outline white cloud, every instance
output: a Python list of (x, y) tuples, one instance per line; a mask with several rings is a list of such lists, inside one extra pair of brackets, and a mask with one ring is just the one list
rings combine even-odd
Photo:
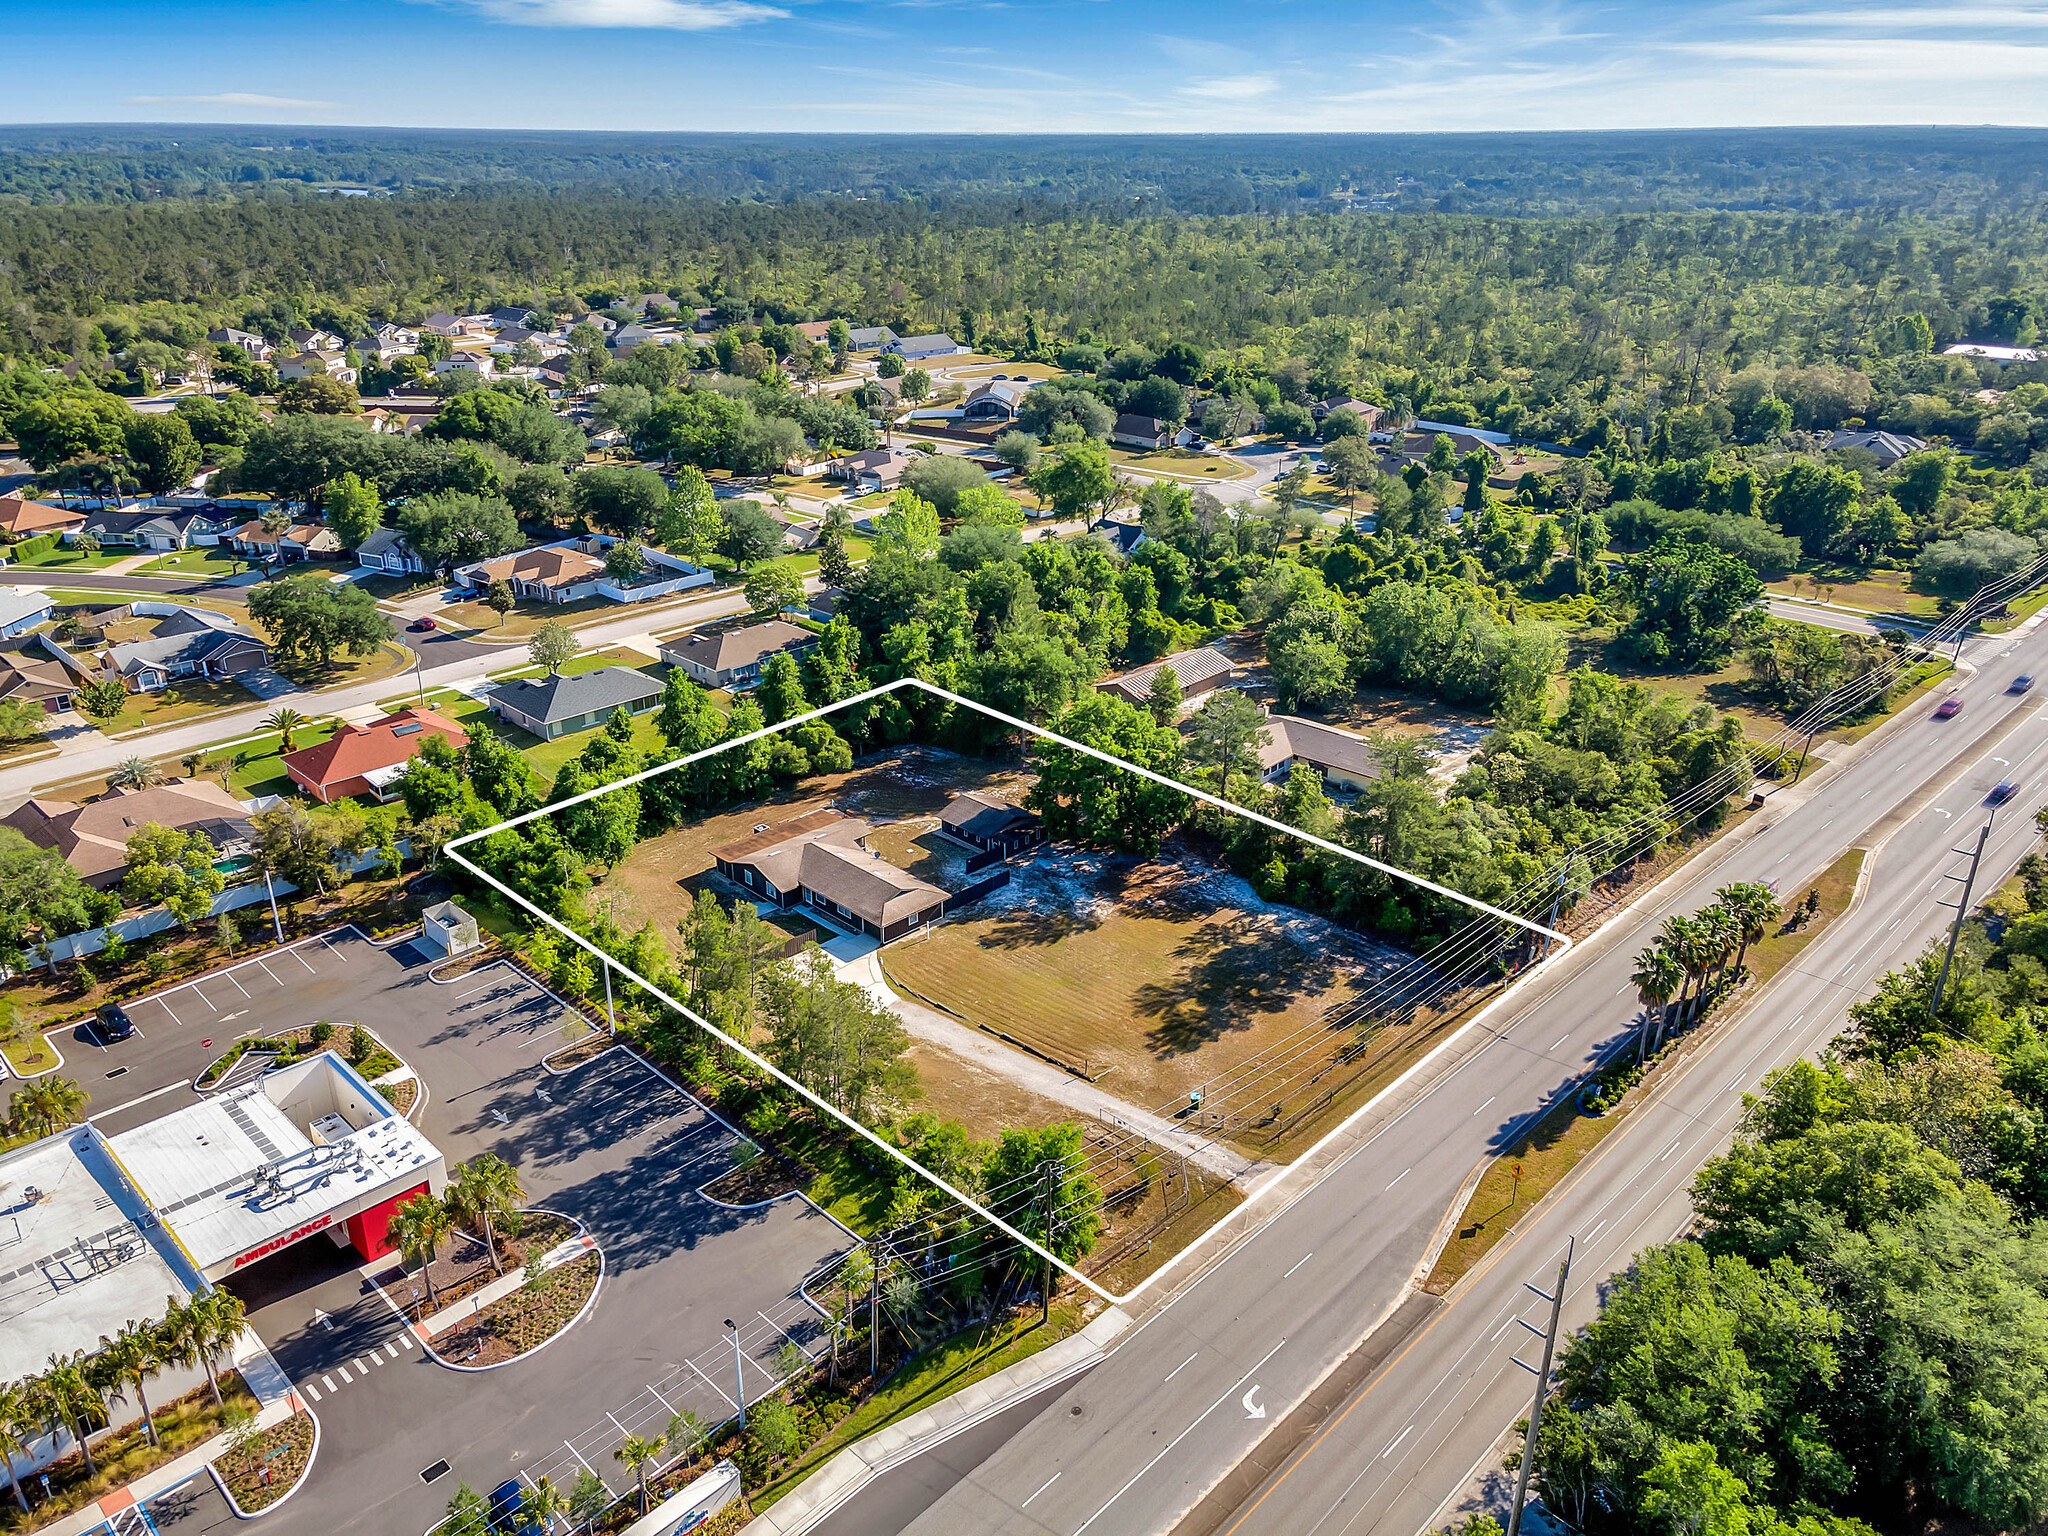
[(456, 0), (464, 6), (494, 20), (513, 25), (560, 28), (647, 29), (701, 31), (738, 26), (788, 16), (787, 10), (749, 0)]
[(339, 109), (336, 103), (243, 92), (225, 92), (212, 94), (180, 95), (137, 95), (126, 98), (129, 103), (147, 105), (200, 105), (239, 108), (268, 108), (328, 111)]
[(1181, 87), (1183, 94), (1219, 101), (1242, 101), (1254, 99), (1270, 93), (1275, 87), (1276, 82), (1272, 76), (1264, 74), (1237, 75), (1192, 81)]

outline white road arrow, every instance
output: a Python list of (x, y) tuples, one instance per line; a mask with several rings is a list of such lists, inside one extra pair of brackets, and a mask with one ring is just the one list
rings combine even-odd
[(329, 1331), (332, 1329), (331, 1317), (322, 1310), (316, 1307), (313, 1321)]
[(1246, 1409), (1248, 1418), (1254, 1420), (1266, 1418), (1266, 1410), (1264, 1406), (1256, 1403), (1254, 1399), (1260, 1387), (1255, 1382), (1243, 1395), (1242, 1406)]

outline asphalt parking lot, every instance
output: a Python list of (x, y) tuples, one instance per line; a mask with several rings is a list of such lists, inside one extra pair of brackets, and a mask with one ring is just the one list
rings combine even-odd
[[(458, 1372), (433, 1361), (358, 1268), (353, 1254), (316, 1236), (235, 1278), (256, 1329), (322, 1421), (321, 1451), (306, 1486), (265, 1520), (275, 1531), (425, 1531), (461, 1480), (482, 1491), (511, 1476), (548, 1474), (564, 1486), (587, 1466), (620, 1493), (629, 1481), (610, 1451), (627, 1433), (665, 1433), (671, 1412), (690, 1408), (712, 1423), (731, 1415), (739, 1389), (725, 1318), (741, 1323), (744, 1388), (750, 1401), (773, 1383), (773, 1357), (789, 1341), (814, 1354), (822, 1347), (819, 1315), (797, 1291), (805, 1276), (853, 1242), (842, 1228), (800, 1200), (742, 1212), (720, 1207), (695, 1191), (730, 1167), (731, 1130), (627, 1051), (608, 1052), (561, 1076), (541, 1064), (565, 1034), (562, 1006), (524, 975), (500, 963), (442, 985), (408, 945), (385, 949), (351, 931), (311, 940), (128, 1004), (138, 1037), (110, 1046), (62, 1040), (68, 1070), (91, 1088), (100, 1129), (114, 1131), (193, 1101), (190, 1080), (237, 1036), (320, 1020), (366, 1023), (422, 1077), (428, 1091), (415, 1117), (453, 1164), (490, 1150), (518, 1168), (529, 1201), (577, 1219), (603, 1246), (605, 1274), (588, 1315), (536, 1354), (485, 1373)], [(209, 1530), (196, 1492), (180, 1530)], [(444, 1460), (450, 1470), (426, 1482), (421, 1474)]]

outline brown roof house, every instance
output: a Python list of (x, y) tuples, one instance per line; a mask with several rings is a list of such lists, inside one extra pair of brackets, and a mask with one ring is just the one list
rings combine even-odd
[(1364, 789), (1380, 776), (1370, 743), (1350, 733), (1299, 717), (1271, 715), (1264, 721), (1268, 738), (1258, 749), (1262, 774), (1269, 783), (1285, 779), (1296, 762), (1305, 763), (1320, 773), (1328, 787), (1355, 792)]
[(481, 590), (498, 580), (506, 581), (518, 598), (551, 603), (567, 603), (595, 595), (598, 582), (606, 576), (604, 562), (596, 556), (571, 547), (543, 546), (460, 568), (453, 574), (460, 585)]
[(915, 877), (865, 848), (865, 839), (874, 829), (869, 821), (823, 809), (771, 826), (713, 851), (717, 872), (744, 888), (758, 903), (784, 909), (801, 904), (839, 924), (885, 943), (939, 918), (944, 911), (948, 893)]
[(76, 689), (85, 679), (70, 656), (46, 636), (37, 635), (0, 643), (0, 699), (41, 703), (46, 715), (70, 713)]
[(1228, 656), (1212, 647), (1198, 647), (1143, 666), (1099, 684), (1100, 690), (1114, 693), (1131, 703), (1143, 705), (1148, 699), (1155, 675), (1163, 668), (1171, 670), (1179, 678), (1183, 700), (1200, 696), (1222, 685), (1236, 665)]
[(682, 670), (706, 687), (743, 688), (757, 682), (765, 662), (776, 653), (798, 653), (817, 643), (816, 635), (780, 619), (716, 633), (695, 633), (659, 644), (659, 659)]
[(429, 709), (407, 708), (364, 726), (342, 724), (327, 741), (287, 754), (281, 759), (291, 779), (324, 803), (366, 794), (385, 802), (397, 796), (407, 766), (430, 737), (440, 736), (458, 748), (467, 742), (467, 733), (454, 722)]
[(211, 780), (175, 779), (163, 785), (140, 789), (116, 789), (84, 804), (32, 798), (0, 822), (17, 830), (38, 846), (56, 849), (88, 884), (104, 891), (118, 884), (128, 869), (126, 842), (134, 832), (151, 823), (204, 833), (226, 857), (245, 850), (252, 834), (246, 807)]
[(87, 513), (11, 495), (0, 497), (0, 532), (22, 537), (51, 532), (60, 533), (74, 533), (83, 528)]

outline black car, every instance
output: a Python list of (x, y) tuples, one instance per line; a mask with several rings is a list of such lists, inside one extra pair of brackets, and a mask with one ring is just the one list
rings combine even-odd
[(1995, 807), (2004, 805), (2018, 792), (2016, 782), (2003, 780), (1995, 786), (1986, 798), (1986, 804)]
[(2034, 677), (2030, 674), (2022, 674), (2014, 678), (2008, 691), (2017, 694), (2023, 694), (2031, 690), (2034, 684)]
[(136, 1027), (132, 1019), (119, 1004), (106, 1004), (97, 1013), (98, 1032), (105, 1041), (118, 1041), (128, 1039), (136, 1033)]

